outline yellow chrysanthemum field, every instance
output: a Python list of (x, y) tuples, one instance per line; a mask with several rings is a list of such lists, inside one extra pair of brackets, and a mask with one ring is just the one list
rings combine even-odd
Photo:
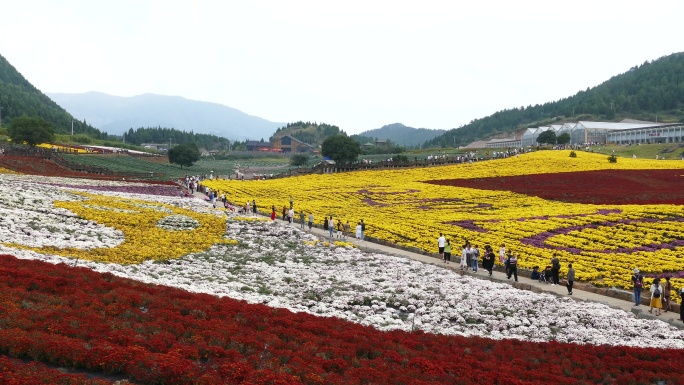
[[(275, 206), (277, 213), (293, 199), (295, 212), (314, 213), (316, 224), (321, 224), (324, 217), (331, 216), (355, 226), (361, 218), (367, 225), (366, 235), (402, 245), (436, 253), (436, 239), (441, 231), (456, 246), (468, 241), (479, 246), (491, 245), (497, 250), (502, 244), (520, 256), (522, 267), (545, 266), (556, 253), (566, 267), (570, 261), (575, 265), (577, 279), (605, 286), (630, 287), (631, 270), (638, 266), (643, 273), (654, 275), (665, 273), (672, 275), (675, 288), (684, 286), (681, 276), (684, 269), (684, 205), (668, 203), (651, 204), (641, 191), (630, 196), (631, 184), (610, 186), (616, 193), (602, 199), (602, 203), (571, 202), (505, 190), (506, 177), (519, 177), (514, 183), (536, 184), (536, 177), (542, 174), (554, 174), (552, 179), (559, 180), (589, 172), (603, 172), (592, 176), (595, 186), (584, 186), (582, 179), (573, 185), (549, 188), (566, 189), (569, 195), (583, 194), (590, 197), (593, 189), (601, 188), (601, 177), (628, 172), (651, 172), (655, 170), (675, 170), (669, 183), (680, 186), (679, 200), (684, 196), (684, 161), (673, 161), (620, 158), (617, 163), (609, 163), (606, 155), (581, 152), (573, 159), (567, 151), (541, 151), (504, 159), (449, 166), (313, 175), (262, 181), (213, 180), (202, 183), (210, 188), (226, 194), (235, 203), (256, 200), (262, 212)], [(489, 189), (486, 184), (505, 185)], [(455, 185), (439, 185), (445, 181)], [(470, 182), (478, 188), (468, 187)]]

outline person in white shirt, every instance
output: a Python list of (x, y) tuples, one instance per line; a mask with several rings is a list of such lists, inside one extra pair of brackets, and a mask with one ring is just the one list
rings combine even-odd
[(437, 240), (438, 244), (438, 248), (440, 256), (440, 259), (444, 260), (444, 248), (446, 244), (446, 239), (441, 232), (440, 235), (438, 239)]
[(467, 260), (468, 256), (468, 254), (470, 251), (470, 244), (466, 243), (463, 248), (460, 263), (460, 269), (463, 270), (467, 270), (468, 266)]

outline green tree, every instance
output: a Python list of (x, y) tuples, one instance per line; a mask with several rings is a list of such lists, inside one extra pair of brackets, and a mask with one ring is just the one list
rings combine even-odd
[(184, 166), (189, 167), (191, 166), (200, 159), (200, 152), (196, 144), (192, 143), (188, 143), (184, 144), (178, 145), (168, 150), (169, 163), (181, 165), (181, 170)]
[(309, 159), (308, 155), (302, 154), (296, 154), (290, 157), (290, 165), (295, 166), (301, 166), (306, 165)]
[(29, 146), (34, 147), (38, 144), (49, 142), (54, 140), (54, 128), (46, 121), (39, 117), (30, 117), (23, 115), (12, 120), (8, 128), (8, 135), (13, 142), (21, 144), (21, 143), (26, 142)]
[(570, 143), (571, 139), (571, 137), (569, 133), (565, 132), (558, 136), (556, 141), (558, 145), (559, 144), (562, 145)]
[(360, 144), (355, 140), (345, 135), (335, 135), (329, 137), (323, 141), (321, 151), (322, 155), (329, 157), (337, 163), (340, 164), (348, 163), (356, 160), (361, 151)]
[(554, 144), (557, 142), (557, 138), (555, 132), (552, 130), (548, 130), (543, 132), (537, 137), (536, 141), (540, 144)]

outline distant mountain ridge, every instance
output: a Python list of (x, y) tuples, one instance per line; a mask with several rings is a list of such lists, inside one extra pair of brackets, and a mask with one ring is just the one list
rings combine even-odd
[(150, 127), (166, 127), (191, 132), (220, 136), (235, 140), (254, 140), (267, 139), (282, 123), (269, 121), (221, 104), (192, 100), (177, 96), (158, 95), (149, 93), (130, 97), (115, 96), (99, 92), (89, 92), (85, 93), (47, 93), (49, 97), (76, 117), (85, 120), (96, 127), (109, 133), (119, 135), (131, 128)]
[(394, 143), (403, 146), (417, 146), (421, 145), (425, 142), (444, 134), (447, 130), (420, 128), (415, 128), (407, 126), (401, 123), (392, 123), (384, 126), (378, 129), (369, 130), (358, 134), (358, 136), (365, 137), (376, 138), (382, 140), (389, 140)]

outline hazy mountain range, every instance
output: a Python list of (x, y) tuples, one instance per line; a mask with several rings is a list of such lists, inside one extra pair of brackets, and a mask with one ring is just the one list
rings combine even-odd
[[(150, 94), (146, 94), (130, 97), (120, 97), (97, 92), (85, 93), (48, 93), (45, 94), (79, 120), (85, 120), (89, 124), (109, 134), (120, 135), (131, 128), (163, 127), (204, 134), (210, 134), (236, 140), (253, 140), (268, 139), (280, 127), (284, 127), (286, 123), (272, 122), (262, 118), (249, 115), (238, 110), (221, 104), (192, 100), (181, 97)], [(399, 123), (395, 123), (361, 133), (360, 136), (382, 139), (388, 139), (399, 145), (416, 146), (443, 134), (445, 130), (416, 129)]]
[(360, 136), (383, 140), (389, 140), (401, 146), (420, 146), (425, 142), (444, 134), (446, 130), (435, 129), (417, 128), (406, 126), (400, 123), (395, 123), (393, 124), (386, 125), (378, 129), (369, 130), (358, 134)]
[(121, 97), (98, 92), (88, 92), (86, 93), (46, 93), (49, 97), (79, 120), (85, 119), (87, 123), (110, 134), (119, 135), (131, 128), (150, 127), (164, 127), (198, 133), (215, 135), (235, 140), (253, 140), (268, 139), (277, 128), (286, 125), (281, 122), (272, 122), (262, 118), (249, 115), (236, 109), (221, 104), (192, 100), (181, 97), (150, 94), (146, 94), (130, 97)]

